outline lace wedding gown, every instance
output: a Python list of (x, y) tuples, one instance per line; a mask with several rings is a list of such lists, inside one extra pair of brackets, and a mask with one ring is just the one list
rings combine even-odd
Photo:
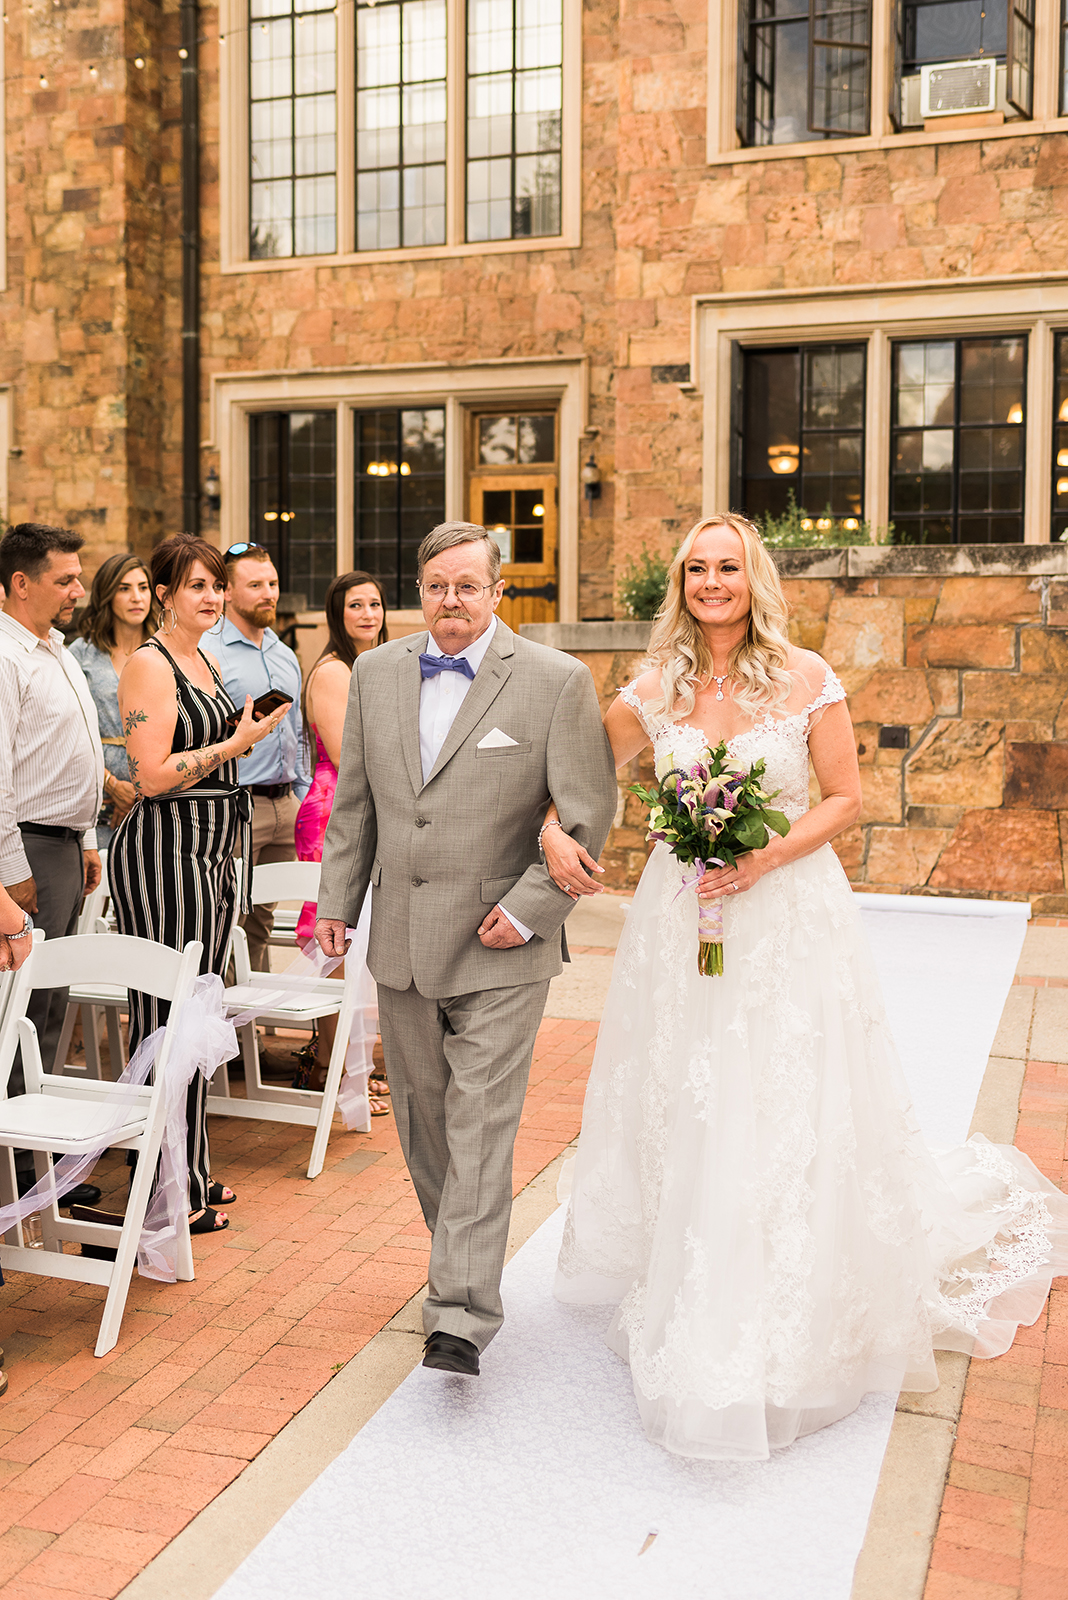
[[(877, 979), (847, 879), (830, 844), (763, 877), (753, 889), (724, 900), (724, 976), (704, 977), (697, 971), (697, 903), (668, 847), (658, 843), (645, 866), (619, 947), (587, 1093), (555, 1293), (566, 1302), (619, 1304), (608, 1342), (630, 1365), (639, 1410), (648, 1436), (679, 1455), (754, 1460), (850, 1413), (868, 1390), (936, 1389), (934, 1348), (997, 1356), (1042, 1309), (1052, 1276), (1068, 1270), (1068, 1202), (1023, 1154), (976, 1136), (957, 1149), (936, 1151), (924, 1145), (886, 1022)], [(830, 669), (813, 656), (817, 677), (797, 676), (796, 713), (765, 718), (729, 743), (735, 758), (766, 762), (766, 787), (791, 822), (808, 811), (808, 735), (814, 720), (845, 692)], [(697, 756), (708, 740), (685, 721), (652, 726), (632, 685), (622, 692), (652, 736), (658, 775)]]

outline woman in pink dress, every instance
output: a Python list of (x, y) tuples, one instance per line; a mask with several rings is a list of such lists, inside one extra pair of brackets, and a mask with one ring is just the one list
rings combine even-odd
[[(303, 692), (304, 725), (309, 746), (314, 742), (316, 762), (312, 782), (301, 804), (295, 823), (295, 843), (298, 860), (321, 862), (323, 842), (337, 784), (340, 754), (351, 672), (357, 656), (388, 640), (385, 599), (379, 581), (364, 571), (350, 571), (334, 579), (326, 595), (325, 610), (329, 641), (308, 675)], [(333, 1044), (335, 1018), (324, 1018), (320, 1024), (323, 1046), (319, 1063), (319, 1076), (323, 1076)], [(297, 927), (298, 944), (313, 937), (316, 906), (310, 901), (304, 905)], [(369, 1082), (371, 1114), (386, 1114), (389, 1108), (381, 1096), (389, 1091), (384, 1081), (373, 1078)], [(362, 937), (348, 959), (365, 959), (368, 905), (360, 919)], [(321, 1087), (316, 1078), (310, 1086)]]

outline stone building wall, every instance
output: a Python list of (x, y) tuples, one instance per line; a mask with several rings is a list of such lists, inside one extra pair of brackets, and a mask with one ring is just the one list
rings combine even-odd
[(8, 287), (0, 295), (0, 380), (12, 390), (14, 454), (9, 471), (9, 518), (60, 521), (84, 534), (89, 573), (106, 555), (128, 547), (147, 550), (162, 532), (167, 483), (160, 448), (163, 420), (162, 371), (168, 360), (161, 275), (162, 215), (159, 72), (163, 15), (149, 0), (89, 0), (72, 11), (65, 5), (12, 7), (8, 15), (6, 105)]
[[(706, 0), (622, 0), (583, 9), (582, 244), (573, 250), (543, 245), (499, 254), (338, 264), (309, 261), (241, 273), (220, 270), (220, 13), (210, 4), (201, 9), (203, 324), (202, 439), (210, 439), (209, 388), (212, 375), (582, 354), (589, 362), (590, 415), (605, 493), (580, 511), (581, 616), (606, 616), (614, 610), (615, 566), (644, 546), (669, 550), (701, 511), (702, 397), (685, 386), (694, 295), (807, 286), (960, 281), (996, 273), (1062, 272), (1068, 248), (1068, 134), (1002, 128), (873, 149), (707, 164)], [(7, 118), (9, 287), (0, 293), (0, 377), (14, 392), (16, 457), (9, 482), (11, 516), (61, 515), (89, 536), (88, 565), (126, 545), (144, 548), (177, 522), (180, 485), (179, 421), (180, 327), (177, 0), (96, 0), (40, 6), (17, 0), (8, 10)], [(220, 461), (205, 449), (201, 477)]]
[[(1068, 915), (1068, 551), (1061, 547), (999, 547), (978, 550), (919, 548), (780, 552), (777, 557), (791, 611), (793, 641), (824, 656), (847, 687), (865, 798), (861, 819), (834, 844), (852, 882), (868, 891), (1031, 901), (1036, 913)], [(589, 666), (604, 706), (641, 665), (647, 624), (523, 630), (575, 654)], [(611, 887), (634, 887), (645, 860), (643, 807), (625, 788), (639, 776), (621, 774), (620, 811), (603, 860)], [(880, 747), (880, 730), (907, 728), (907, 749)], [(648, 753), (640, 767), (643, 782), (649, 773)]]

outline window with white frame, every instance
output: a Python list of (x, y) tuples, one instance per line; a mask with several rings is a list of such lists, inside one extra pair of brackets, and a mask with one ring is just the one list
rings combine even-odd
[(333, 252), (336, 248), (336, 44), (335, 0), (251, 0), (249, 42), (250, 206), (250, 258), (278, 258)]
[(474, 241), (555, 235), (561, 230), (562, 29), (561, 0), (468, 0), (467, 70), (467, 239)]
[[(1055, 87), (1056, 72), (1036, 62), (1036, 20), (1040, 0), (710, 0), (710, 25), (722, 48), (710, 53), (709, 77), (711, 157), (740, 147), (760, 148), (909, 132), (946, 133), (981, 116), (983, 125), (1068, 114), (1068, 55), (1062, 49), (1061, 89)], [(1061, 34), (1068, 34), (1068, 0), (1062, 0)], [(723, 72), (723, 55), (734, 58), (734, 72)]]
[(951, 128), (954, 116), (974, 112), (1001, 113), (1007, 119), (1032, 116), (1034, 65), (1034, 0), (902, 0), (898, 7), (897, 78), (891, 114), (901, 128), (924, 127), (932, 121)]
[(562, 233), (564, 177), (564, 0), (359, 0), (342, 10), (334, 0), (248, 0), (247, 102), (248, 118), (248, 259), (265, 259), (557, 237)]
[(869, 98), (871, 55), (871, 0), (739, 0), (737, 128), (743, 145), (767, 145), (869, 132)]
[(754, 519), (779, 518), (796, 513), (813, 528), (839, 527), (848, 533), (860, 529), (864, 504), (865, 393), (866, 350), (863, 342), (736, 350), (735, 454), (731, 501)]
[(336, 571), (336, 418), (333, 409), (260, 411), (249, 416), (249, 538), (268, 549), (276, 566), (282, 592), (304, 594), (312, 608), (322, 605), (330, 582)]
[[(1068, 287), (1022, 276), (1019, 280), (872, 288), (845, 295), (834, 289), (710, 296), (698, 305), (694, 379), (704, 396), (703, 503), (706, 515), (728, 504), (763, 519), (802, 512), (844, 530), (855, 517), (877, 539), (898, 543), (981, 544), (1044, 543), (1068, 533)], [(804, 345), (796, 342), (799, 326), (809, 335)]]
[(446, 6), (444, 0), (361, 0), (356, 11), (357, 43), (356, 100), (357, 250), (440, 244), (445, 242), (446, 170)]
[(906, 340), (893, 344), (891, 372), (891, 514), (897, 542), (927, 544), (1019, 542), (1023, 540), (1026, 445), (1026, 336)]
[(445, 517), (445, 409), (439, 406), (421, 407), (407, 406), (356, 410), (354, 417), (355, 447), (353, 557), (355, 567), (370, 572), (382, 582), (389, 608), (418, 607), (417, 552), (423, 537)]

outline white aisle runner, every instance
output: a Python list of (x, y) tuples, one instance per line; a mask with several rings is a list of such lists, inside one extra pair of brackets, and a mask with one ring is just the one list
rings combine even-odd
[[(504, 1273), (507, 1324), (483, 1357), (481, 1378), (468, 1381), (417, 1368), (222, 1587), (216, 1600), (468, 1600), (483, 1594), (498, 1600), (675, 1600), (847, 1600), (894, 1411), (892, 1396), (869, 1396), (854, 1415), (761, 1463), (690, 1463), (649, 1444), (639, 1426), (628, 1369), (602, 1343), (610, 1309), (561, 1306), (550, 1294), (563, 1216), (561, 1209), (518, 1253)], [(958, 1142), (965, 1134), (1025, 932), (1024, 906), (860, 896), (890, 1015), (925, 1132), (933, 1143)]]

